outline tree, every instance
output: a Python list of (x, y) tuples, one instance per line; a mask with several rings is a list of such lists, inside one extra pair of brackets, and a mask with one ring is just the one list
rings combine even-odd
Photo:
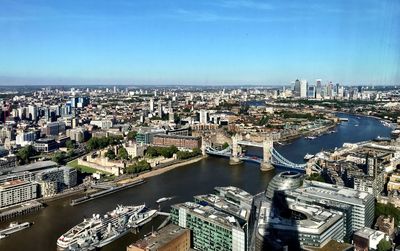
[(69, 149), (70, 150), (75, 148), (75, 143), (71, 140), (67, 140), (65, 144), (66, 144), (67, 149)]
[(158, 156), (158, 153), (155, 147), (150, 147), (152, 146), (148, 147), (146, 151), (146, 155), (148, 155), (150, 157), (154, 157)]
[(127, 139), (130, 140), (135, 140), (137, 133), (137, 131), (130, 131), (127, 135)]
[(321, 182), (325, 182), (325, 180), (320, 174), (316, 173), (312, 173), (308, 178), (307, 176), (307, 180), (312, 180)]
[(177, 158), (181, 160), (188, 159), (193, 157), (198, 156), (202, 154), (201, 150), (199, 148), (195, 148), (191, 151), (193, 152), (183, 151), (178, 151), (177, 154)]
[(225, 149), (229, 147), (229, 144), (226, 142), (224, 142), (223, 146), (222, 144), (222, 149)]
[(118, 149), (118, 158), (124, 160), (128, 160), (129, 158), (129, 156), (127, 150), (123, 147), (122, 147)]
[(53, 155), (52, 160), (55, 162), (59, 164), (64, 164), (64, 161), (66, 157), (64, 152), (57, 152)]
[(375, 217), (377, 217), (381, 215), (391, 216), (394, 217), (395, 221), (395, 225), (397, 226), (397, 225), (400, 220), (400, 209), (396, 208), (393, 204), (389, 203), (388, 204), (376, 203), (375, 206)]
[(108, 137), (92, 138), (88, 140), (87, 144), (86, 146), (89, 151), (91, 151), (104, 148), (110, 145), (118, 145), (122, 139), (122, 137), (120, 136), (110, 136)]
[(150, 165), (147, 161), (143, 160), (134, 164), (127, 167), (126, 166), (125, 172), (129, 174), (138, 173), (149, 170), (151, 169)]
[(392, 249), (392, 245), (391, 242), (384, 239), (383, 239), (378, 243), (377, 248), (377, 250), (380, 251), (388, 251)]
[(104, 157), (108, 157), (110, 160), (114, 160), (116, 157), (115, 152), (111, 149), (107, 149), (109, 150), (105, 153)]
[(29, 163), (29, 158), (36, 155), (37, 153), (33, 146), (31, 145), (27, 145), (19, 150), (16, 155), (18, 158), (21, 164), (25, 164)]

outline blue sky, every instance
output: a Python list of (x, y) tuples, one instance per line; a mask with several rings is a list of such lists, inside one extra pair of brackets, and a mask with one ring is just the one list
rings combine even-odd
[(237, 84), (287, 84), (297, 78), (302, 78), (314, 83), (316, 78), (346, 84), (400, 84), (400, 1), (396, 0), (270, 0), (112, 0), (80, 0), (34, 1), (0, 0), (0, 84), (206, 84), (210, 85)]

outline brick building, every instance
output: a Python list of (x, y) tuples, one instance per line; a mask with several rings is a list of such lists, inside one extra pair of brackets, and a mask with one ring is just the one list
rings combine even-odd
[(153, 137), (153, 141), (152, 143), (156, 146), (163, 146), (167, 147), (173, 145), (179, 148), (192, 149), (197, 148), (201, 148), (201, 137), (186, 136), (176, 135), (172, 135), (158, 134), (160, 135), (156, 135)]

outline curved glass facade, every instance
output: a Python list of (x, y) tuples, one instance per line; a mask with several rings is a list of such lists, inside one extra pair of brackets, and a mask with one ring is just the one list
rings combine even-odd
[(275, 191), (278, 191), (297, 188), (301, 186), (303, 178), (303, 175), (298, 172), (294, 171), (286, 171), (280, 173), (273, 177), (268, 186), (266, 192), (266, 197), (270, 199), (272, 199), (273, 196)]

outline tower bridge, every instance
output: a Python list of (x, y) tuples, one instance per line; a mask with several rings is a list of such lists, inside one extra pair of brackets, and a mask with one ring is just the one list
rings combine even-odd
[[(210, 146), (205, 147), (205, 151), (207, 154), (225, 157), (229, 157), (229, 163), (232, 165), (239, 164), (245, 161), (250, 161), (255, 162), (260, 164), (260, 169), (263, 171), (268, 171), (274, 169), (274, 166), (276, 166), (295, 169), (299, 170), (304, 171), (306, 167), (306, 164), (300, 164), (294, 163), (288, 160), (279, 153), (273, 146), (273, 141), (269, 138), (260, 143), (248, 141), (244, 141), (241, 135), (234, 135), (232, 138), (232, 145), (222, 150), (218, 150)], [(263, 158), (252, 156), (246, 156), (242, 151), (242, 146), (250, 146), (263, 148)]]

